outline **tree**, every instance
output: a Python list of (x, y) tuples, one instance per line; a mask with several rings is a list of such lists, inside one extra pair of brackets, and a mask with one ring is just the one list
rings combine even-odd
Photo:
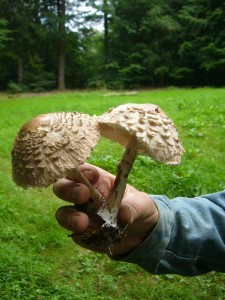
[(224, 1), (200, 0), (202, 1), (189, 0), (180, 12), (179, 17), (181, 23), (183, 27), (183, 42), (181, 43), (179, 52), (181, 68), (188, 67), (191, 74), (192, 82), (194, 78), (195, 84), (223, 85), (225, 82), (224, 78), (225, 66), (225, 45), (224, 41), (225, 33), (224, 29), (225, 27), (225, 5)]
[(4, 18), (0, 19), (0, 50), (3, 50), (7, 41), (11, 40), (10, 39), (9, 34), (10, 36), (11, 31), (6, 28), (8, 22), (4, 19), (2, 19)]
[(58, 89), (60, 90), (64, 90), (65, 88), (65, 19), (66, 7), (65, 0), (57, 0), (57, 8), (59, 20), (59, 59), (58, 78)]
[(10, 32), (10, 38), (5, 46), (5, 50), (2, 54), (1, 58), (3, 60), (7, 59), (12, 61), (10, 65), (17, 65), (17, 77), (13, 76), (12, 75), (11, 80), (15, 80), (16, 77), (18, 82), (22, 83), (24, 75), (24, 63), (29, 60), (29, 56), (30, 50), (36, 43), (35, 37), (36, 33), (36, 25), (33, 21), (33, 15), (31, 12), (33, 5), (35, 1), (31, 1), (30, 5), (27, 5), (26, 1), (16, 0), (11, 3), (7, 1), (1, 0), (1, 10), (0, 17), (3, 16), (7, 21), (7, 28)]
[[(86, 34), (88, 29), (92, 32), (94, 42), (97, 41), (96, 48), (99, 52), (99, 55), (97, 59), (99, 63), (97, 69), (98, 67), (98, 75), (90, 81), (93, 85), (95, 80), (98, 87), (101, 81), (103, 85), (107, 81), (108, 75), (108, 67), (110, 64), (111, 48), (110, 41), (111, 31), (112, 9), (111, 0), (82, 0), (81, 3), (81, 9), (85, 7), (83, 15), (83, 19), (85, 20), (85, 24), (82, 25), (86, 27)], [(102, 29), (99, 33), (95, 28), (94, 30), (96, 24), (102, 24)], [(101, 40), (102, 46), (98, 45)], [(93, 43), (92, 48), (93, 50)]]
[[(150, 86), (187, 85), (224, 85), (225, 61), (225, 2), (218, 0), (189, 0), (185, 2), (181, 0), (79, 0), (16, 0), (12, 2), (5, 0), (0, 0), (0, 74), (0, 88), (5, 89), (9, 83), (16, 84), (22, 89), (36, 91), (55, 88), (62, 90), (66, 87), (70, 88), (85, 87), (133, 88)], [(94, 27), (98, 23), (102, 23), (103, 30), (99, 31)]]
[(170, 73), (172, 69), (175, 56), (175, 49), (179, 36), (181, 27), (174, 17), (171, 9), (167, 2), (163, 0), (157, 1), (150, 1), (144, 0), (138, 1), (134, 0), (130, 1), (124, 0), (121, 1), (113, 0), (114, 16), (112, 28), (112, 37), (113, 59), (117, 61), (118, 65), (118, 74), (124, 87), (131, 88), (142, 86), (148, 86), (165, 85), (170, 83)]

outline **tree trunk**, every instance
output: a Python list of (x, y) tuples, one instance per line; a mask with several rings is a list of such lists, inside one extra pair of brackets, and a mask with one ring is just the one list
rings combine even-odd
[(108, 9), (108, 0), (104, 0), (103, 3), (104, 20), (104, 64), (106, 65), (108, 63), (109, 57), (109, 26)]
[(58, 7), (58, 16), (60, 17), (59, 26), (59, 53), (58, 72), (58, 89), (61, 90), (65, 90), (65, 9), (66, 11), (65, 4), (65, 0), (59, 0), (57, 1)]
[(60, 42), (59, 51), (59, 58), (58, 75), (58, 89), (61, 90), (65, 90), (65, 42), (61, 40)]
[(23, 80), (23, 60), (19, 58), (18, 61), (18, 83), (21, 84)]

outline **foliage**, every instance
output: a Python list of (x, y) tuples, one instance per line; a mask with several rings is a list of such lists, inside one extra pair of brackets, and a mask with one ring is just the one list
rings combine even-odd
[(11, 81), (11, 83), (10, 81), (7, 87), (7, 90), (8, 94), (20, 94), (18, 93), (26, 92), (27, 91), (25, 86), (21, 84), (17, 83)]
[(222, 1), (207, 1), (203, 0), (198, 2), (190, 0), (181, 9), (179, 15), (180, 22), (182, 25), (184, 38), (180, 45), (180, 59), (181, 67), (188, 66), (192, 74), (192, 79), (188, 78), (190, 83), (194, 85), (193, 78), (198, 77), (203, 84), (211, 84), (222, 85), (225, 83), (221, 79), (225, 69), (225, 58), (224, 31), (219, 29), (224, 27), (224, 23), (225, 11), (224, 13), (225, 3)]
[(0, 50), (4, 49), (5, 43), (10, 40), (9, 36), (10, 32), (7, 28), (6, 30), (7, 22), (5, 19), (0, 19)]
[[(11, 2), (4, 0), (0, 0), (1, 9), (0, 14), (0, 89), (5, 90), (10, 82), (25, 85), (27, 89), (38, 91), (52, 89), (65, 86), (70, 89), (88, 87), (96, 88), (103, 87), (114, 89), (148, 87), (179, 86), (224, 86), (225, 58), (225, 47), (224, 43), (225, 27), (225, 1), (191, 0), (186, 1), (176, 0), (138, 0), (84, 0), (80, 1), (62, 0), (34, 0), (30, 1), (18, 0)], [(43, 74), (28, 76), (36, 72), (33, 68), (34, 58), (41, 62)], [(102, 24), (102, 30), (95, 29), (98, 24)], [(25, 83), (29, 76), (31, 83)]]
[(175, 53), (174, 48), (178, 40), (180, 30), (180, 26), (174, 17), (169, 6), (166, 1), (144, 1), (133, 1), (129, 6), (127, 1), (114, 1), (115, 13), (115, 18), (116, 22), (112, 26), (115, 36), (112, 43), (114, 57), (119, 63), (120, 74), (123, 74), (121, 79), (127, 89), (133, 86), (131, 85), (142, 86), (150, 85), (154, 86), (165, 85), (169, 83), (168, 78), (169, 73), (173, 65), (175, 57), (174, 56)]
[[(56, 209), (66, 203), (56, 198), (53, 194), (51, 188), (40, 190), (23, 190), (15, 185), (11, 179), (11, 170), (10, 153), (14, 139), (21, 125), (34, 116), (48, 112), (61, 111), (78, 111), (91, 114), (100, 114), (106, 111), (110, 107), (129, 102), (140, 103), (154, 103), (159, 105), (175, 122), (185, 149), (185, 153), (180, 166), (174, 167), (164, 166), (154, 162), (142, 155), (138, 156), (129, 178), (129, 183), (150, 194), (164, 194), (171, 198), (182, 195), (191, 197), (196, 195), (214, 192), (225, 188), (224, 168), (225, 164), (224, 148), (225, 120), (225, 89), (212, 89), (206, 88), (190, 90), (170, 88), (161, 90), (142, 91), (129, 96), (125, 93), (110, 93), (106, 91), (90, 92), (46, 93), (37, 95), (31, 94), (23, 94), (8, 98), (5, 94), (0, 94), (0, 135), (4, 141), (0, 146), (0, 159), (1, 163), (0, 178), (0, 251), (1, 255), (0, 268), (0, 298), (4, 300), (57, 299), (57, 300), (88, 299), (104, 300), (108, 299), (115, 300), (121, 298), (128, 300), (157, 299), (191, 300), (196, 299), (223, 299), (225, 291), (225, 274), (213, 273), (193, 278), (187, 278), (173, 275), (155, 276), (149, 274), (135, 265), (112, 261), (102, 255), (92, 253), (77, 246), (67, 237), (67, 232), (57, 225), (54, 216)], [(121, 146), (103, 138), (95, 148), (89, 161), (113, 173), (122, 155), (123, 150)]]

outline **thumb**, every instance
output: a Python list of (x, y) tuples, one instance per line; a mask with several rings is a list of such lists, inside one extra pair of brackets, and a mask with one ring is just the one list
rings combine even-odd
[(118, 217), (121, 222), (125, 224), (131, 225), (137, 217), (137, 210), (129, 203), (122, 203), (120, 208), (119, 210)]

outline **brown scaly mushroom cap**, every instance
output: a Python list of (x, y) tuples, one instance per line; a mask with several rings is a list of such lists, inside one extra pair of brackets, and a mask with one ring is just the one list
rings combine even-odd
[(135, 142), (137, 143), (136, 148), (137, 146), (138, 153), (142, 153), (149, 156), (153, 159), (159, 162), (170, 165), (176, 165), (180, 163), (180, 158), (184, 151), (179, 139), (176, 127), (174, 124), (158, 106), (151, 104), (126, 104), (111, 109), (106, 113), (99, 117), (99, 122), (101, 130), (101, 135), (107, 138), (117, 141), (126, 147), (132, 137), (136, 138)]
[(96, 118), (88, 115), (79, 113), (59, 112), (40, 115), (32, 119), (21, 128), (15, 140), (12, 152), (12, 162), (13, 172), (12, 177), (16, 184), (25, 188), (32, 187), (46, 187), (50, 185), (60, 178), (67, 176), (70, 170), (74, 170), (78, 165), (83, 164), (90, 155), (100, 136), (98, 125)]

